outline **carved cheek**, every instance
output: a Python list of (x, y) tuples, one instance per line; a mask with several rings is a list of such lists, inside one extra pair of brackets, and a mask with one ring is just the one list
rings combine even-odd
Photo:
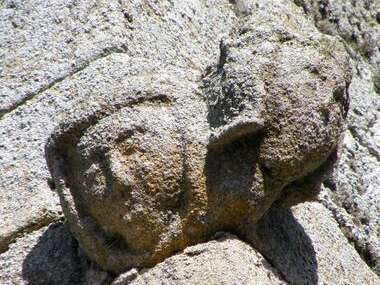
[(181, 148), (178, 135), (173, 131), (165, 131), (155, 132), (149, 130), (143, 134), (140, 134), (132, 139), (125, 140), (116, 144), (115, 149), (111, 154), (109, 167), (114, 181), (123, 185), (133, 196), (137, 195), (146, 197), (143, 199), (152, 206), (158, 209), (167, 207), (160, 203), (167, 204), (172, 203), (173, 197), (179, 190), (179, 186), (183, 169), (181, 155)]

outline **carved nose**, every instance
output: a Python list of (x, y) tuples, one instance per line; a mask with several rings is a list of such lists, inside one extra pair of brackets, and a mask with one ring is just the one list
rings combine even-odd
[(121, 162), (122, 155), (119, 151), (115, 150), (111, 150), (113, 151), (107, 153), (106, 158), (106, 162), (108, 165), (108, 167), (112, 185), (112, 191), (117, 191), (123, 196), (131, 191), (132, 186), (134, 183), (133, 178), (125, 167), (125, 163)]

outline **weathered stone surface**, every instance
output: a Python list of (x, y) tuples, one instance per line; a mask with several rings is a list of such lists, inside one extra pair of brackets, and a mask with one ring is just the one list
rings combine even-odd
[(326, 185), (326, 190), (321, 198), (321, 202), (331, 210), (348, 239), (353, 242), (363, 259), (380, 275), (380, 238), (379, 234), (380, 222), (380, 190), (380, 161), (380, 97), (379, 93), (380, 79), (380, 52), (379, 48), (380, 34), (380, 2), (375, 0), (361, 1), (332, 1), (296, 0), (295, 2), (304, 8), (305, 13), (311, 17), (321, 32), (341, 37), (346, 43), (346, 47), (349, 52), (355, 66), (353, 75), (353, 79), (348, 91), (351, 99), (347, 122), (348, 126), (343, 143), (340, 163), (333, 177)]
[(121, 89), (119, 82), (123, 82), (124, 75), (129, 66), (125, 64), (130, 58), (123, 54), (113, 54), (106, 57), (99, 59), (91, 64), (84, 70), (72, 76), (46, 91), (15, 111), (4, 116), (0, 121), (1, 144), (0, 169), (1, 173), (0, 178), (1, 189), (0, 194), (0, 233), (1, 248), (6, 248), (8, 243), (24, 230), (33, 229), (33, 225), (40, 227), (58, 218), (60, 209), (57, 198), (48, 186), (49, 173), (47, 169), (44, 154), (44, 144), (57, 122), (66, 114), (65, 109), (69, 109), (76, 99), (94, 96), (94, 89), (103, 94), (109, 92), (116, 92)]
[(67, 227), (61, 224), (53, 224), (47, 227), (44, 227), (30, 234), (18, 239), (14, 243), (9, 246), (9, 250), (0, 255), (0, 284), (4, 285), (17, 284), (77, 284), (81, 281), (82, 275), (81, 262), (77, 252), (77, 243), (68, 230)]
[[(111, 276), (90, 263), (79, 264), (76, 242), (62, 226), (38, 229), (60, 218), (60, 208), (45, 163), (43, 145), (53, 129), (73, 108), (92, 110), (100, 102), (105, 106), (112, 106), (113, 98), (125, 104), (125, 90), (144, 88), (152, 81), (151, 91), (164, 86), (176, 85), (165, 89), (169, 93), (189, 94), (193, 90), (200, 94), (199, 84), (202, 74), (221, 81), (216, 84), (208, 84), (209, 90), (222, 90), (219, 94), (211, 96), (208, 105), (201, 100), (195, 107), (193, 94), (181, 102), (183, 119), (194, 113), (194, 118), (188, 122), (192, 132), (202, 135), (201, 124), (195, 114), (201, 110), (221, 115), (220, 126), (206, 124), (213, 150), (254, 133), (259, 134), (264, 128), (264, 120), (259, 118), (267, 106), (260, 101), (245, 100), (245, 90), (261, 91), (260, 81), (267, 76), (258, 69), (249, 68), (259, 79), (252, 84), (244, 66), (255, 58), (256, 67), (265, 64), (262, 59), (277, 62), (271, 56), (278, 53), (282, 59), (285, 47), (289, 48), (288, 60), (281, 63), (286, 71), (297, 74), (299, 65), (295, 59), (314, 55), (307, 50), (299, 49), (299, 34), (312, 35), (305, 43), (314, 42), (316, 33), (311, 24), (306, 23), (305, 15), (285, 1), (266, 1), (257, 6), (255, 1), (143, 1), (42, 1), (0, 0), (0, 219), (0, 284), (63, 284), (72, 283), (96, 284), (109, 283)], [(353, 80), (348, 90), (351, 100), (351, 109), (348, 114), (348, 128), (343, 145), (339, 167), (333, 177), (326, 184), (320, 200), (333, 214), (341, 229), (368, 265), (379, 272), (379, 147), (379, 34), (379, 8), (376, 0), (361, 1), (295, 0), (311, 18), (320, 32), (342, 37), (355, 66)], [(286, 213), (274, 217), (274, 229), (265, 229), (273, 247), (265, 255), (284, 275), (287, 281), (295, 280), (312, 284), (317, 282), (359, 284), (378, 282), (339, 232), (337, 226), (324, 210), (318, 216), (319, 206), (307, 206), (294, 212), (300, 224), (304, 225), (304, 233)], [(281, 198), (283, 205), (290, 205), (305, 199), (308, 193), (317, 192), (318, 186), (311, 189), (307, 183), (293, 183)], [(192, 281), (200, 271), (194, 258), (187, 258), (185, 263), (180, 257), (173, 267), (167, 263), (162, 263), (171, 274), (168, 280), (174, 280), (176, 274), (169, 268), (187, 268)], [(248, 21), (246, 35), (258, 44), (249, 45), (249, 39), (244, 39), (243, 16), (253, 12), (253, 22), (263, 27), (263, 31), (252, 30)], [(169, 102), (157, 95), (154, 100), (141, 102), (139, 107), (150, 108), (153, 101), (166, 106)], [(294, 20), (299, 27), (296, 37), (283, 32)], [(161, 268), (148, 270), (144, 278), (155, 281), (150, 272), (162, 277)], [(151, 115), (156, 122), (171, 122), (167, 112), (161, 112), (163, 120)], [(249, 264), (250, 274), (261, 273), (263, 267)], [(234, 263), (237, 273), (245, 274), (246, 264)], [(229, 91), (241, 99), (236, 102), (225, 101)], [(89, 115), (80, 112), (70, 119), (75, 122)], [(135, 276), (135, 270), (122, 275), (121, 281)], [(278, 235), (279, 220), (284, 221), (283, 234)], [(232, 254), (211, 252), (208, 257), (227, 255)], [(212, 242), (201, 245), (206, 249), (214, 246)], [(290, 194), (291, 189), (308, 189)], [(336, 248), (328, 238), (336, 241), (340, 248)], [(251, 59), (245, 52), (257, 53)], [(278, 264), (269, 257), (277, 255)], [(292, 153), (294, 149), (288, 148), (284, 153)], [(233, 255), (246, 256), (244, 251)], [(164, 128), (164, 132), (172, 133), (170, 128)], [(284, 137), (280, 135), (276, 142), (281, 142)], [(282, 47), (274, 52), (270, 49), (274, 47)], [(288, 266), (290, 259), (296, 266)], [(267, 267), (268, 273), (277, 271)], [(173, 144), (160, 146), (166, 149)], [(235, 276), (232, 280), (237, 280), (242, 276)], [(241, 41), (243, 51), (238, 49)], [(274, 79), (281, 81), (281, 76)]]
[(1, 2), (0, 48), (3, 56), (0, 74), (2, 83), (0, 87), (0, 114), (13, 109), (35, 95), (51, 87), (51, 85), (82, 69), (91, 61), (102, 55), (111, 49), (120, 48), (127, 33), (125, 27), (127, 21), (118, 2), (98, 1), (29, 1), (7, 0)]
[(134, 269), (119, 276), (111, 285), (138, 284), (225, 284), (288, 284), (281, 279), (276, 269), (271, 266), (260, 254), (247, 244), (239, 240), (236, 236), (230, 235), (225, 235), (215, 240), (211, 241), (186, 248), (184, 252), (173, 256), (158, 264), (154, 268), (145, 270), (138, 272)]
[(369, 66), (363, 63), (359, 63), (349, 90), (351, 97), (351, 108), (348, 115), (348, 129), (345, 134), (340, 162), (332, 178), (326, 184), (326, 191), (321, 200), (327, 207), (333, 211), (347, 237), (354, 242), (356, 247), (362, 256), (376, 272), (380, 274), (380, 235), (379, 231), (380, 225), (380, 154), (380, 96), (375, 90)]
[(176, 63), (195, 68), (203, 61), (207, 61), (208, 55), (195, 56), (198, 52), (218, 53), (212, 42), (220, 37), (218, 35), (233, 14), (229, 2), (221, 0), (201, 1), (147, 1), (143, 3), (126, 1), (111, 2), (102, 0), (80, 1), (65, 0), (43, 1), (29, 1), (7, 0), (1, 2), (0, 48), (3, 55), (0, 73), (2, 83), (0, 87), (0, 113), (6, 113), (65, 78), (87, 67), (89, 63), (112, 52), (126, 52), (133, 56), (157, 57), (164, 62), (166, 58), (175, 56)]
[(291, 284), (379, 284), (380, 280), (372, 271), (348, 242), (330, 212), (321, 204), (314, 202), (297, 205), (290, 210), (281, 208), (274, 208), (257, 224), (255, 229), (248, 233), (247, 238), (283, 275), (285, 280)]
[[(100, 49), (90, 44), (88, 39), (79, 40), (84, 46), (73, 44), (73, 48), (79, 47), (77, 52), (87, 57), (79, 62), (86, 62), (68, 73), (65, 72), (54, 74), (62, 79), (54, 80), (54, 84), (46, 83), (48, 87), (38, 87), (38, 94), (14, 110), (12, 106), (0, 120), (0, 247), (2, 252), (19, 235), (47, 224), (60, 217), (60, 209), (57, 198), (50, 189), (48, 183), (49, 176), (44, 156), (44, 145), (47, 138), (57, 124), (76, 103), (75, 100), (82, 100), (82, 104), (87, 104), (91, 97), (107, 97), (111, 94), (122, 94), (124, 88), (142, 69), (147, 72), (140, 75), (147, 79), (161, 75), (158, 71), (163, 66), (167, 66), (181, 78), (188, 76), (200, 77), (201, 70), (212, 58), (217, 59), (219, 40), (224, 33), (228, 33), (227, 25), (236, 18), (230, 6), (224, 1), (211, 1), (213, 5), (209, 5), (203, 1), (195, 1), (187, 4), (180, 1), (175, 3), (167, 2), (142, 6), (137, 4), (123, 3), (126, 14), (133, 13), (134, 17), (133, 38), (128, 39), (129, 47), (126, 51), (109, 47), (111, 43), (120, 44), (112, 35), (108, 35), (108, 27), (101, 34), (98, 30), (100, 21), (94, 14), (107, 19), (108, 26), (112, 26), (111, 18), (118, 18), (121, 13), (118, 9), (115, 16), (106, 8), (115, 5), (99, 1), (90, 5), (88, 1), (41, 3), (32, 2), (23, 4), (13, 1), (4, 1), (2, 5), (1, 13), (32, 13), (37, 16), (26, 19), (32, 23), (23, 29), (10, 28), (12, 20), (7, 17), (1, 17), (2, 30), (7, 38), (9, 33), (27, 33), (28, 46), (22, 44), (11, 44), (18, 39), (24, 41), (21, 36), (15, 36), (0, 42), (8, 47), (0, 49), (6, 54), (1, 66), (7, 66), (16, 62), (12, 58), (18, 54), (24, 54), (26, 59), (19, 65), (13, 66), (24, 70), (16, 71), (20, 76), (25, 73), (29, 76), (26, 84), (20, 83), (22, 88), (36, 89), (27, 85), (40, 76), (45, 77), (48, 68), (52, 68), (52, 72), (62, 68), (53, 63), (45, 64), (52, 58), (70, 60), (70, 56), (66, 56), (66, 49), (60, 50), (60, 37), (53, 31), (56, 26), (50, 26), (44, 19), (51, 19), (44, 14), (61, 15), (61, 22), (70, 22), (78, 32), (66, 31), (64, 26), (59, 28), (64, 33), (97, 39), (103, 42)], [(25, 100), (23, 93), (10, 83), (6, 67), (0, 75), (1, 88), (5, 87), (8, 91), (18, 90), (17, 96), (4, 92), (0, 93), (10, 100)], [(38, 53), (44, 56), (29, 55), (24, 49), (29, 46), (32, 50), (41, 49)], [(41, 25), (45, 30), (51, 28), (52, 33), (38, 37)], [(189, 66), (194, 72), (184, 74), (180, 66)], [(62, 5), (73, 5), (70, 16), (66, 8), (58, 9)], [(185, 43), (180, 47), (172, 44), (178, 41)], [(82, 32), (87, 29), (91, 30), (90, 36)], [(159, 54), (161, 61), (151, 60)], [(150, 45), (158, 45), (154, 53)], [(159, 14), (162, 19), (158, 22), (155, 14)], [(146, 31), (150, 29), (160, 37)], [(33, 75), (30, 69), (34, 69), (37, 73)], [(45, 47), (52, 53), (44, 52)], [(198, 41), (188, 41), (194, 37)], [(59, 48), (50, 48), (50, 44)], [(208, 25), (203, 25), (207, 18)], [(82, 24), (72, 20), (77, 19)], [(106, 52), (100, 52), (104, 47)], [(12, 78), (18, 81), (17, 76)], [(49, 45), (44, 45), (45, 40)], [(31, 4), (35, 9), (30, 8)]]
[[(169, 55), (147, 60), (136, 58), (130, 62), (130, 71), (123, 74), (128, 84), (122, 85), (122, 93), (110, 93), (93, 96), (90, 104), (81, 100), (55, 131), (47, 145), (47, 160), (61, 199), (63, 210), (74, 233), (88, 256), (103, 268), (118, 273), (133, 267), (152, 266), (187, 246), (207, 240), (215, 231), (232, 230), (242, 233), (247, 225), (257, 222), (274, 201), (280, 200), (285, 204), (293, 204), (313, 197), (334, 162), (347, 110), (347, 89), (351, 78), (348, 58), (342, 44), (333, 38), (321, 34), (305, 21), (301, 12), (294, 5), (273, 3), (271, 7), (258, 3), (250, 13), (240, 15), (240, 24), (234, 26), (228, 38), (222, 42), (219, 62), (210, 62), (203, 82), (198, 76), (200, 71), (180, 65)], [(159, 55), (160, 48), (149, 46), (149, 51), (156, 48)], [(147, 38), (150, 25), (146, 23)], [(213, 53), (207, 57), (213, 59)]]
[(377, 284), (380, 280), (367, 266), (347, 241), (327, 209), (317, 203), (306, 203), (293, 208), (292, 212), (279, 208), (272, 208), (257, 227), (257, 236), (250, 240), (253, 245), (261, 251), (271, 264), (266, 261), (263, 256), (250, 246), (232, 235), (218, 234), (217, 240), (189, 247), (152, 268), (138, 271), (133, 269), (116, 278), (92, 266), (78, 250), (77, 242), (71, 235), (66, 226), (61, 224), (52, 225), (19, 239), (11, 245), (8, 251), (0, 255), (1, 274), (0, 278), (1, 284), (108, 284), (114, 279), (113, 284), (180, 284), (325, 284)]
[(17, 240), (6, 253), (0, 254), (0, 265), (1, 270), (0, 281), (2, 285), (15, 284), (79, 284), (90, 285), (118, 284), (174, 284), (250, 284), (254, 283), (265, 284), (286, 284), (281, 278), (278, 272), (260, 254), (247, 244), (241, 241), (235, 236), (228, 234), (219, 234), (217, 239), (209, 242), (186, 248), (184, 252), (174, 255), (151, 269), (145, 269), (139, 272), (135, 268), (123, 274), (116, 278), (100, 270), (86, 260), (78, 248), (77, 242), (71, 235), (67, 227), (62, 224), (54, 224)]
[(295, 3), (303, 7), (306, 14), (310, 15), (320, 31), (327, 34), (340, 36), (347, 44), (351, 49), (351, 55), (356, 61), (361, 57), (367, 59), (372, 68), (372, 74), (376, 86), (380, 89), (380, 51), (379, 47), (380, 37), (380, 2), (376, 0), (368, 0), (364, 1), (348, 0), (294, 0)]

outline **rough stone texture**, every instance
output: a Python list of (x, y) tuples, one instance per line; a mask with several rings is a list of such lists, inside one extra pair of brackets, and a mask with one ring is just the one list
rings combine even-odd
[[(351, 109), (348, 115), (348, 129), (345, 134), (340, 162), (333, 176), (326, 184), (327, 190), (321, 200), (324, 204), (334, 212), (348, 238), (353, 241), (363, 257), (376, 272), (380, 273), (380, 190), (380, 96), (375, 90), (369, 66), (363, 63), (357, 66), (356, 72), (349, 90), (351, 97)], [(351, 216), (345, 221), (337, 216), (347, 216), (347, 212)]]
[(372, 271), (348, 242), (330, 212), (321, 204), (314, 202), (297, 205), (290, 210), (282, 208), (274, 208), (247, 234), (247, 238), (271, 263), (275, 267), (283, 274), (285, 280), (291, 284), (379, 284), (380, 278)]
[[(203, 82), (198, 76), (200, 70), (182, 66), (177, 53), (159, 56), (162, 47), (155, 42), (141, 49), (144, 59), (134, 57), (120, 87), (123, 92), (102, 94), (93, 97), (90, 105), (87, 99), (77, 102), (71, 112), (55, 130), (46, 147), (47, 161), (59, 193), (63, 210), (71, 228), (88, 256), (106, 270), (119, 273), (130, 268), (152, 266), (187, 246), (207, 240), (217, 231), (231, 230), (243, 233), (246, 227), (258, 221), (275, 200), (280, 200), (285, 204), (294, 204), (313, 197), (334, 162), (348, 106), (347, 90), (351, 76), (348, 58), (343, 45), (332, 37), (321, 34), (305, 20), (299, 8), (287, 2), (279, 3), (275, 2), (270, 6), (256, 3), (255, 9), (240, 15), (230, 34), (220, 45), (221, 52), (217, 63), (213, 53), (209, 54), (209, 66), (198, 65), (205, 73)], [(151, 37), (150, 31), (151, 23), (146, 22), (145, 37)], [(204, 54), (195, 50), (193, 56), (198, 57)], [(169, 35), (176, 25), (172, 24), (169, 28)], [(181, 12), (172, 15), (182, 19)], [(149, 56), (156, 49), (154, 60)]]
[[(348, 91), (351, 98), (351, 108), (348, 114), (348, 126), (341, 153), (341, 161), (334, 175), (325, 185), (320, 200), (331, 212), (345, 235), (368, 265), (379, 273), (379, 140), (379, 14), (379, 2), (375, 0), (358, 1), (300, 0), (292, 1), (303, 8), (295, 9), (281, 1), (266, 2), (267, 8), (262, 10), (256, 7), (255, 1), (99, 1), (73, 1), (69, 0), (37, 1), (2, 0), (0, 7), (0, 284), (66, 284), (73, 280), (79, 284), (107, 284), (114, 276), (104, 272), (88, 261), (78, 264), (85, 257), (78, 255), (76, 243), (64, 226), (39, 229), (61, 217), (57, 196), (49, 189), (54, 187), (45, 164), (44, 145), (51, 132), (73, 107), (82, 104), (86, 109), (105, 98), (121, 95), (133, 79), (143, 76), (149, 81), (156, 81), (160, 77), (182, 83), (178, 89), (188, 90), (189, 82), (198, 82), (209, 64), (216, 64), (207, 74), (219, 78), (215, 69), (230, 74), (226, 81), (216, 84), (216, 89), (229, 88), (236, 94), (242, 94), (238, 86), (231, 85), (228, 80), (245, 84), (238, 78), (244, 78), (244, 61), (250, 58), (238, 51), (241, 62), (223, 64), (236, 49), (236, 32), (243, 26), (238, 19), (253, 10), (264, 19), (256, 21), (270, 31), (272, 22), (277, 34), (282, 34), (283, 28), (279, 23), (285, 19), (287, 14), (305, 24), (297, 33), (310, 29), (310, 34), (316, 34), (311, 24), (306, 24), (304, 17), (309, 17), (321, 32), (342, 38), (355, 66), (353, 79)], [(265, 230), (280, 246), (284, 235), (294, 243), (286, 243), (296, 254), (274, 247), (269, 250), (282, 261), (292, 260), (298, 267), (283, 267), (261, 249), (265, 257), (289, 280), (299, 280), (301, 284), (316, 284), (328, 279), (330, 283), (366, 284), (376, 280), (338, 230), (337, 226), (320, 206), (297, 206), (298, 221), (305, 229), (306, 234), (298, 234), (292, 239), (293, 232), (301, 233), (291, 215), (276, 217), (285, 219), (281, 236), (276, 235), (277, 219), (274, 228)], [(213, 128), (210, 133), (211, 142), (227, 143), (249, 133), (258, 131), (262, 126), (262, 120), (252, 120), (245, 111), (236, 117), (233, 112), (242, 108), (250, 111), (261, 102), (226, 102), (224, 128)], [(305, 198), (287, 194), (291, 199), (282, 203), (289, 205)], [(275, 21), (264, 15), (271, 6), (277, 15)], [(289, 39), (285, 33), (282, 45), (297, 42), (298, 38)], [(349, 258), (332, 258), (334, 250)], [(334, 247), (325, 236), (337, 241), (341, 248)], [(256, 90), (260, 86), (256, 83), (244, 86)], [(247, 53), (255, 50), (242, 41)], [(263, 272), (254, 263), (252, 272)], [(320, 221), (325, 219), (323, 231), (319, 231)], [(123, 276), (134, 277), (136, 272), (130, 271)], [(152, 71), (140, 75), (139, 68)], [(188, 259), (189, 267), (195, 268), (192, 259)], [(211, 109), (218, 110), (218, 105), (210, 103)], [(305, 260), (311, 264), (317, 264), (316, 268), (304, 264)], [(201, 126), (195, 119), (194, 130)], [(231, 74), (240, 74), (235, 80)], [(361, 269), (353, 271), (354, 265)], [(242, 251), (239, 256), (247, 256)]]
[(82, 277), (81, 263), (77, 253), (77, 243), (70, 233), (67, 227), (61, 224), (53, 224), (47, 227), (44, 227), (24, 237), (18, 238), (14, 243), (10, 245), (8, 250), (0, 255), (0, 284), (4, 285), (17, 284), (78, 284)]
[(12, 244), (7, 252), (0, 255), (0, 265), (2, 269), (0, 279), (1, 285), (18, 284), (81, 284), (85, 285), (106, 284), (159, 284), (286, 284), (281, 278), (276, 270), (260, 254), (247, 244), (241, 241), (235, 236), (228, 234), (220, 233), (216, 240), (186, 248), (184, 252), (174, 255), (151, 269), (145, 269), (139, 272), (135, 268), (121, 275), (115, 279), (109, 275), (85, 261), (77, 245), (76, 241), (70, 234), (67, 227), (62, 224), (55, 224), (43, 228), (26, 237), (20, 238)]
[[(158, 67), (168, 66), (188, 66), (195, 70), (189, 75), (197, 76), (196, 69), (200, 71), (211, 58), (217, 59), (219, 40), (228, 31), (222, 23), (229, 24), (235, 17), (231, 8), (223, 1), (211, 1), (213, 5), (206, 5), (202, 0), (189, 3), (175, 3), (163, 2), (159, 5), (152, 3), (145, 5), (131, 4), (127, 1), (123, 5), (126, 14), (133, 13), (135, 18), (133, 27), (128, 28), (133, 32), (133, 37), (128, 39), (129, 47), (128, 51), (108, 48), (109, 43), (116, 43), (112, 36), (108, 37), (107, 29), (102, 34), (107, 36), (103, 47), (107, 50), (95, 56), (84, 65), (65, 75), (53, 84), (39, 91), (21, 106), (4, 114), (0, 121), (0, 205), (0, 251), (6, 250), (8, 244), (21, 234), (45, 225), (58, 218), (60, 214), (57, 198), (50, 189), (48, 183), (49, 176), (44, 156), (44, 144), (54, 127), (76, 103), (75, 100), (83, 100), (82, 104), (88, 104), (89, 98), (123, 93), (123, 86), (128, 85), (132, 77), (125, 78), (126, 73), (131, 75), (131, 64), (136, 75), (141, 68), (147, 72), (141, 75), (147, 79), (154, 75), (158, 76)], [(50, 6), (44, 8), (45, 2), (37, 3), (31, 0), (30, 4), (12, 1), (3, 1), (1, 13), (21, 13), (25, 4), (25, 13), (37, 13), (31, 25), (24, 25), (28, 29), (32, 29), (27, 38), (28, 46), (42, 48), (39, 52), (42, 56), (31, 56), (29, 64), (36, 63), (43, 69), (41, 77), (49, 67), (54, 71), (58, 63), (44, 61), (53, 58), (70, 59), (65, 54), (55, 55), (60, 50), (48, 49), (51, 53), (43, 51), (45, 42), (58, 47), (60, 38), (52, 34), (45, 40), (44, 36), (39, 36), (39, 26), (49, 29), (50, 25), (40, 21), (46, 18), (45, 13), (53, 13)], [(94, 29), (99, 21), (90, 13), (101, 14), (105, 17), (114, 17), (100, 8), (109, 4), (98, 2), (87, 7), (88, 1), (75, 1), (69, 5), (79, 6), (71, 11), (75, 14), (79, 13), (84, 20), (84, 24), (72, 25), (82, 31), (91, 21)], [(2, 58), (1, 67), (13, 64), (12, 55), (22, 53), (29, 58), (29, 54), (23, 50), (26, 45), (14, 45), (11, 50), (0, 48), (6, 56)], [(26, 32), (15, 28), (9, 29), (12, 21), (6, 17), (1, 17), (2, 32), (1, 37), (8, 37), (9, 33)], [(6, 69), (1, 74), (1, 89), (9, 83)], [(79, 48), (78, 52), (88, 55), (94, 47), (86, 42), (87, 48)], [(24, 62), (19, 68), (25, 68), (24, 73), (30, 75), (30, 65)], [(62, 15), (62, 21), (71, 22), (76, 16)], [(0, 94), (12, 100), (17, 98), (2, 90)], [(159, 54), (161, 62), (147, 60)], [(177, 67), (172, 70), (179, 76), (181, 67)], [(152, 44), (158, 45), (155, 52), (148, 46)], [(68, 1), (54, 1), (58, 6)], [(174, 45), (177, 41), (184, 43), (181, 47)], [(61, 11), (57, 8), (54, 13), (64, 13), (65, 9)], [(156, 33), (146, 33), (149, 28)], [(86, 37), (86, 33), (78, 32), (81, 36)], [(187, 41), (195, 37), (198, 41)], [(100, 33), (93, 31), (97, 38)], [(207, 20), (209, 25), (202, 25)], [(178, 15), (177, 9), (183, 13)], [(13, 41), (18, 37), (10, 37)], [(158, 15), (163, 18), (158, 21)], [(132, 64), (133, 60), (140, 62)], [(8, 42), (0, 40), (2, 44)], [(31, 79), (27, 82), (35, 82)]]
[(180, 1), (156, 1), (134, 2), (121, 0), (112, 2), (101, 0), (79, 1), (70, 0), (34, 1), (5, 0), (1, 2), (0, 48), (2, 61), (0, 75), (3, 83), (0, 87), (0, 113), (6, 113), (55, 84), (87, 67), (89, 63), (112, 52), (126, 52), (134, 56), (158, 57), (163, 61), (170, 56), (178, 64), (197, 68), (202, 61), (207, 61), (208, 55), (195, 56), (196, 53), (218, 54), (212, 42), (217, 41), (223, 28), (233, 14), (228, 1), (219, 0), (186, 2)]
[(119, 276), (111, 285), (118, 285), (129, 284), (133, 285), (144, 284), (236, 284), (286, 284), (279, 275), (276, 269), (271, 266), (260, 254), (247, 244), (239, 240), (236, 236), (230, 235), (225, 235), (215, 240), (200, 244), (186, 248), (184, 252), (173, 256), (158, 264), (154, 268), (145, 270), (139, 273), (134, 269)]
[(330, 212), (323, 206), (317, 203), (307, 203), (288, 209), (272, 208), (256, 228), (256, 234), (250, 241), (263, 255), (249, 245), (240, 241), (234, 235), (218, 234), (217, 240), (190, 247), (150, 269), (137, 270), (133, 269), (115, 278), (85, 260), (76, 243), (65, 225), (59, 224), (44, 228), (14, 242), (8, 251), (0, 255), (1, 274), (0, 279), (1, 284), (110, 284), (113, 279), (113, 284), (172, 284), (378, 284), (379, 279), (367, 266), (346, 239)]
[(6, 0), (1, 2), (0, 46), (2, 62), (0, 72), (2, 83), (0, 87), (0, 114), (13, 109), (27, 100), (49, 88), (54, 84), (86, 67), (88, 63), (114, 49), (121, 49), (127, 35), (127, 30), (128, 19), (124, 16), (120, 1), (45, 1), (28, 1)]
[(361, 57), (365, 58), (372, 67), (372, 74), (376, 86), (380, 89), (380, 51), (379, 47), (380, 37), (380, 2), (376, 0), (366, 0), (362, 1), (352, 0), (294, 0), (295, 3), (303, 7), (306, 14), (310, 15), (313, 19), (317, 28), (322, 32), (327, 34), (340, 36), (347, 44), (351, 49), (351, 55), (356, 61)]
[(380, 275), (380, 190), (380, 96), (379, 92), (380, 82), (380, 2), (371, 0), (361, 1), (297, 0), (296, 3), (304, 8), (305, 13), (311, 16), (319, 30), (325, 33), (339, 36), (346, 42), (346, 46), (355, 65), (352, 81), (348, 91), (351, 99), (347, 121), (348, 126), (343, 143), (340, 163), (329, 183), (325, 183), (326, 189), (320, 201), (333, 212), (343, 231), (369, 265)]

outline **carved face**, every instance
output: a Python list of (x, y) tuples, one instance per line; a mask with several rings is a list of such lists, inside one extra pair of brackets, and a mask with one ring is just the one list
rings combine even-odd
[(82, 200), (91, 202), (86, 204), (86, 211), (102, 228), (106, 235), (119, 236), (130, 251), (142, 254), (146, 251), (152, 251), (159, 240), (171, 223), (177, 223), (166, 211), (179, 207), (182, 191), (181, 178), (183, 173), (181, 140), (180, 135), (176, 129), (175, 119), (171, 113), (170, 107), (139, 107), (132, 109), (122, 110), (102, 120), (82, 136), (77, 146), (78, 162), (73, 165), (76, 169), (75, 184), (79, 186), (78, 194)]
[[(74, 120), (62, 125), (47, 145), (48, 164), (60, 191), (61, 202), (71, 228), (89, 257), (108, 270), (118, 272), (134, 267), (151, 266), (186, 246), (209, 239), (216, 231), (231, 230), (244, 235), (249, 225), (256, 222), (275, 201), (290, 204), (301, 202), (312, 196), (334, 161), (346, 111), (348, 71), (340, 67), (339, 60), (346, 64), (340, 44), (332, 46), (331, 39), (322, 38), (318, 40), (274, 31), (259, 40), (254, 40), (246, 34), (258, 32), (252, 29), (222, 47), (221, 56), (222, 60), (195, 89), (193, 81), (186, 84), (173, 78), (171, 83), (159, 83), (152, 90), (142, 77), (136, 86), (146, 88), (143, 93), (132, 88), (125, 94), (98, 105)], [(187, 91), (165, 88), (165, 84), (188, 87)], [(172, 90), (172, 94), (163, 95), (162, 90)]]

